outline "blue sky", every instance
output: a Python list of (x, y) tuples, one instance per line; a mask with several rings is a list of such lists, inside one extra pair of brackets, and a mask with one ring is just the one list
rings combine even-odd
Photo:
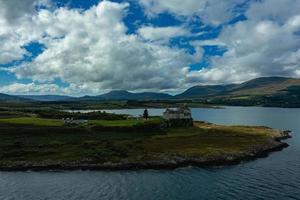
[(296, 0), (230, 0), (221, 2), (217, 0), (187, 0), (184, 4), (178, 0), (168, 0), (164, 1), (154, 0), (105, 1), (93, 0), (26, 0), (21, 2), (16, 0), (8, 1), (0, 0), (0, 41), (3, 45), (0, 49), (0, 92), (12, 94), (39, 94), (96, 95), (112, 90), (123, 89), (133, 91), (150, 91), (174, 93), (180, 92), (194, 85), (203, 84), (222, 84), (246, 81), (250, 79), (262, 76), (277, 76), (300, 77), (300, 35), (300, 2)]

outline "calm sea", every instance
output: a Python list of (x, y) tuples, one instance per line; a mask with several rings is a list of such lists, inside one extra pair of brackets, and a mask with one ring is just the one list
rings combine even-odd
[[(207, 199), (211, 200), (216, 199), (228, 200), (237, 199), (276, 199), (281, 200), (296, 199), (300, 199), (300, 109), (265, 108), (255, 107), (227, 107), (224, 109), (192, 109), (194, 119), (208, 121), (221, 124), (264, 125), (281, 129), (289, 129), (293, 131), (293, 138), (286, 141), (291, 145), (282, 151), (273, 153), (268, 157), (259, 159), (234, 166), (213, 168), (186, 168), (174, 170), (160, 170), (130, 171), (108, 172), (83, 171), (61, 172), (0, 172), (0, 200), (7, 200), (107, 200), (120, 200), (124, 199), (143, 200), (192, 200)], [(116, 110), (112, 112), (118, 113), (141, 114), (143, 109), (135, 109), (133, 110)], [(150, 109), (150, 114), (155, 115), (160, 115), (163, 110), (159, 109)]]

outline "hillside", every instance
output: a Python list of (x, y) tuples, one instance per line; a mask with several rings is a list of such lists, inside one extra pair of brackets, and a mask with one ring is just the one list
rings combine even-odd
[(176, 98), (193, 98), (211, 96), (218, 95), (226, 92), (233, 88), (236, 85), (232, 84), (229, 84), (231, 85), (209, 85), (195, 86), (190, 88), (184, 92), (178, 95), (176, 95)]
[(73, 99), (73, 98), (69, 96), (55, 95), (20, 95), (19, 97), (33, 100), (38, 101), (67, 101)]
[(269, 152), (286, 148), (288, 144), (280, 141), (289, 137), (288, 132), (260, 126), (227, 126), (195, 121), (192, 126), (184, 127), (167, 127), (162, 119), (158, 117), (145, 120), (136, 119), (110, 120), (90, 120), (85, 124), (79, 125), (64, 125), (63, 121), (59, 119), (32, 117), (1, 117), (0, 122), (0, 170), (77, 170), (84, 169), (102, 170), (107, 169), (111, 170), (162, 169), (171, 169), (189, 166), (221, 166), (235, 164), (265, 155)]
[(294, 91), (289, 89), (292, 87), (300, 86), (300, 79), (287, 78), (281, 77), (262, 77), (255, 79), (240, 84), (220, 85), (209, 85), (195, 86), (176, 96), (178, 98), (198, 98), (210, 96), (248, 96), (283, 95), (287, 94)]
[(15, 96), (4, 94), (0, 93), (0, 102), (7, 102), (11, 103), (18, 102), (28, 102), (31, 100)]
[(294, 86), (300, 86), (300, 79), (287, 78), (281, 77), (262, 77), (264, 78), (259, 78), (248, 81), (241, 84), (233, 88), (229, 93), (231, 95), (270, 95), (281, 94), (285, 93), (288, 88)]
[(140, 93), (135, 93), (129, 92), (125, 90), (117, 90), (109, 92), (108, 93), (97, 96), (86, 96), (78, 99), (81, 100), (161, 100), (168, 99), (172, 98), (172, 96), (167, 94), (161, 93), (146, 92)]
[[(300, 79), (280, 77), (261, 77), (239, 84), (217, 85), (200, 85), (192, 87), (180, 94), (173, 96), (163, 93), (147, 92), (135, 93), (124, 90), (115, 90), (101, 95), (95, 96), (74, 97), (54, 95), (47, 95), (37, 96), (33, 95), (21, 96), (15, 96), (3, 94), (0, 94), (0, 102), (10, 103), (13, 102), (36, 102), (51, 103), (68, 102), (68, 105), (73, 105), (73, 107), (77, 107), (81, 102), (91, 109), (90, 105), (100, 103), (112, 101), (126, 101), (132, 101), (129, 107), (135, 106), (133, 107), (139, 106), (143, 107), (150, 104), (154, 107), (158, 107), (174, 105), (175, 102), (179, 103), (191, 101), (197, 105), (211, 104), (216, 105), (250, 106), (264, 106), (287, 107), (300, 107)], [(162, 102), (154, 102), (156, 101), (164, 101)]]

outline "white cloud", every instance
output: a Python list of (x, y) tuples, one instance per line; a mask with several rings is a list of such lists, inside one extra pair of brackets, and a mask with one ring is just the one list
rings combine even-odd
[(32, 21), (37, 13), (38, 13), (35, 8), (41, 6), (49, 6), (50, 2), (47, 0), (21, 0), (23, 1), (15, 0), (0, 0), (0, 53), (0, 64), (5, 64), (13, 61), (22, 59), (26, 55), (28, 55), (28, 53), (24, 47), (27, 43), (41, 37), (41, 32), (37, 33), (35, 29), (32, 29)]
[(290, 7), (300, 7), (300, 1), (289, 0), (289, 3), (282, 4), (281, 1), (266, 0), (261, 2), (252, 3), (247, 13), (248, 20), (239, 22), (233, 25), (228, 26), (223, 29), (217, 41), (218, 43), (225, 44), (228, 51), (222, 56), (212, 57), (212, 65), (208, 68), (190, 74), (190, 79), (193, 80), (197, 79), (210, 82), (239, 82), (260, 76), (284, 76), (299, 77), (300, 61), (299, 53), (300, 49), (300, 35), (298, 34), (300, 30), (300, 11), (296, 12), (281, 12), (282, 11), (287, 11)]
[(246, 1), (244, 0), (228, 0), (224, 1), (216, 0), (184, 0), (186, 1), (178, 0), (138, 0), (140, 4), (144, 7), (148, 16), (153, 17), (159, 14), (164, 12), (168, 12), (177, 16), (181, 16), (188, 17), (197, 16), (201, 17), (202, 21), (207, 24), (218, 25), (222, 24), (222, 23), (230, 21), (236, 14), (236, 6)]
[(264, 1), (260, 1), (252, 3), (246, 13), (247, 18), (258, 21), (263, 20), (268, 20), (275, 21), (281, 24), (281, 23), (285, 23), (291, 17), (297, 15), (299, 15), (300, 5), (300, 4), (299, 0), (262, 0)]
[(182, 27), (179, 26), (161, 27), (145, 26), (138, 29), (138, 34), (144, 39), (152, 41), (165, 41), (167, 42), (172, 38), (180, 36), (188, 36), (190, 35), (189, 31)]
[[(152, 0), (139, 0), (149, 16), (153, 16), (166, 11), (185, 20), (180, 26), (158, 27), (154, 24), (141, 27), (136, 34), (129, 34), (126, 26), (123, 21), (129, 7), (129, 3), (115, 3), (107, 1), (103, 1), (87, 10), (80, 10), (64, 8), (32, 10), (32, 5), (39, 1), (28, 0), (26, 5), (20, 13), (12, 14), (11, 20), (7, 14), (10, 4), (0, 7), (0, 64), (22, 59), (28, 52), (22, 47), (32, 42), (39, 42), (45, 46), (45, 50), (32, 61), (24, 63), (20, 66), (10, 68), (9, 71), (21, 79), (25, 78), (32, 79), (35, 83), (6, 86), (1, 91), (18, 91), (13, 88), (29, 92), (56, 91), (56, 93), (63, 92), (70, 94), (95, 94), (112, 89), (164, 91), (172, 91), (200, 83), (224, 83), (244, 81), (259, 76), (282, 75), (287, 76), (300, 77), (300, 0), (286, 0), (284, 4), (279, 0), (250, 1), (249, 8), (246, 13), (247, 20), (229, 25), (225, 25), (218, 38), (207, 40), (197, 40), (190, 43), (197, 49), (195, 54), (188, 53), (186, 48), (170, 47), (169, 39), (180, 36), (193, 36), (185, 22), (198, 15), (204, 23), (218, 25), (230, 21), (236, 14), (235, 10), (237, 4), (244, 2), (243, 0), (230, 0), (221, 2), (216, 0), (189, 0), (184, 3), (178, 0), (168, 0), (164, 1)], [(195, 71), (189, 71), (189, 65), (200, 61), (202, 57), (202, 47), (206, 45), (217, 45), (228, 50), (223, 56), (212, 56), (210, 67)], [(60, 88), (51, 82), (57, 78), (71, 85), (66, 88)], [(6, 1), (0, 0), (3, 6)]]
[(21, 83), (12, 83), (14, 84), (7, 85), (0, 87), (0, 93), (15, 94), (21, 95), (32, 94), (40, 95), (47, 94), (65, 94), (65, 91), (58, 86), (59, 85), (51, 84), (43, 84), (29, 83), (25, 84)]
[(188, 65), (201, 58), (201, 53), (200, 49), (193, 55), (189, 54), (183, 49), (172, 48), (166, 45), (144, 41), (136, 35), (130, 35), (126, 34), (127, 28), (123, 22), (123, 18), (129, 5), (126, 3), (115, 3), (104, 1), (86, 11), (71, 10), (65, 8), (61, 8), (53, 12), (45, 10), (40, 11), (30, 22), (30, 34), (27, 26), (20, 27), (18, 31), (25, 33), (24, 39), (29, 40), (33, 38), (46, 46), (44, 52), (31, 62), (9, 69), (19, 78), (29, 78), (35, 81), (44, 82), (52, 82), (56, 77), (65, 82), (75, 85), (80, 88), (97, 88), (91, 90), (95, 92), (105, 89), (121, 89), (136, 90), (140, 89), (159, 90), (179, 87), (184, 84), (186, 73), (188, 73)]
[(18, 18), (22, 18), (25, 16), (29, 16), (36, 11), (35, 7), (44, 6), (49, 6), (50, 2), (47, 0), (21, 0), (23, 1), (17, 0), (0, 0), (0, 14), (1, 18), (7, 21), (11, 22), (15, 22), (20, 19)]
[(208, 40), (200, 40), (191, 42), (192, 45), (195, 46), (226, 46), (226, 44), (218, 39), (212, 39)]

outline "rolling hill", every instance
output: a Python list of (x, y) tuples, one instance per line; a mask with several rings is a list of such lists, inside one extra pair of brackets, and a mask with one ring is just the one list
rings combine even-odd
[(218, 85), (209, 85), (195, 86), (176, 96), (176, 98), (186, 98), (191, 99), (196, 98), (224, 96), (264, 96), (281, 95), (290, 94), (291, 90), (289, 88), (293, 87), (300, 86), (300, 79), (289, 78), (281, 77), (263, 77), (257, 78), (240, 84)]
[(29, 102), (32, 100), (24, 98), (16, 96), (4, 94), (0, 93), (0, 102), (16, 103), (21, 102)]
[(78, 100), (158, 100), (171, 99), (172, 97), (171, 95), (163, 93), (146, 92), (140, 93), (135, 93), (129, 92), (125, 90), (113, 90), (115, 91), (108, 92), (108, 93), (96, 96), (87, 96), (79, 98)]
[(232, 89), (229, 93), (231, 95), (270, 95), (281, 94), (285, 93), (288, 88), (294, 86), (300, 86), (300, 79), (296, 79), (281, 77), (262, 77), (264, 78), (259, 78), (248, 81), (241, 84), (233, 88)]
[(209, 85), (195, 86), (190, 88), (184, 92), (178, 95), (176, 95), (176, 98), (195, 98), (211, 96), (218, 95), (226, 92), (233, 88), (236, 85), (230, 84), (232, 85)]
[(300, 106), (300, 79), (280, 77), (261, 77), (239, 84), (217, 85), (200, 85), (192, 87), (180, 94), (173, 96), (163, 93), (147, 92), (137, 93), (129, 92), (125, 90), (115, 90), (102, 95), (94, 96), (75, 97), (55, 95), (39, 95), (41, 96), (31, 95), (15, 96), (4, 94), (0, 94), (0, 102), (40, 102), (62, 102), (67, 101), (71, 102), (90, 101), (107, 101), (130, 100), (146, 101), (163, 100), (174, 100), (178, 101), (195, 100), (201, 103), (207, 103), (229, 105), (252, 105), (275, 106)]
[(55, 95), (19, 95), (21, 96), (17, 96), (19, 97), (27, 99), (30, 99), (36, 101), (49, 101), (47, 102), (56, 101), (67, 101), (72, 99), (74, 98), (69, 96)]

